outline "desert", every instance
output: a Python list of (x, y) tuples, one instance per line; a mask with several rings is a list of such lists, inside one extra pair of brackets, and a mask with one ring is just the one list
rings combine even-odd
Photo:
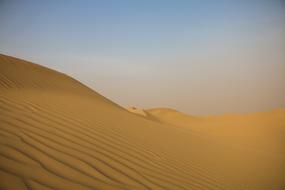
[(0, 55), (0, 133), (1, 147), (0, 160), (1, 189), (57, 189), (61, 190), (82, 189), (218, 189), (232, 190), (237, 189), (284, 189), (284, 171), (285, 154), (284, 150), (285, 110), (281, 109), (266, 112), (242, 115), (218, 116), (190, 116), (169, 108), (159, 108), (146, 110), (135, 108), (126, 109), (97, 93), (69, 76), (27, 61), (4, 55)]
[(285, 190), (285, 4), (284, 0), (89, 0), (0, 0), (0, 190)]

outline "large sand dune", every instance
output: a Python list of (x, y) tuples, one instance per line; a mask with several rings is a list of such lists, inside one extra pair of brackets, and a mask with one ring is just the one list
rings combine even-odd
[(280, 190), (285, 189), (285, 153), (284, 149), (285, 133), (285, 110), (243, 116), (203, 117), (192, 117), (169, 110), (147, 110), (138, 115), (131, 113), (83, 85), (77, 81), (63, 74), (32, 63), (0, 54), (0, 188), (9, 190), (24, 189), (34, 190), (39, 189), (77, 190), (86, 189), (160, 189), (209, 190), (213, 189), (222, 190)]

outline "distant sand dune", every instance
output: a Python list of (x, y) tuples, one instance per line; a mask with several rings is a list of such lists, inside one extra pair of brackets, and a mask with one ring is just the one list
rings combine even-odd
[[(212, 189), (223, 190), (280, 190), (285, 187), (284, 177), (285, 156), (283, 148), (285, 136), (284, 110), (251, 116), (245, 119), (225, 120), (207, 118), (203, 119), (166, 111), (152, 110), (139, 110), (140, 116), (133, 114), (75, 80), (63, 74), (32, 63), (0, 54), (0, 189), (52, 190), (115, 189), (163, 189), (174, 190), (178, 189), (191, 190)], [(179, 123), (179, 127), (175, 125), (175, 121)]]

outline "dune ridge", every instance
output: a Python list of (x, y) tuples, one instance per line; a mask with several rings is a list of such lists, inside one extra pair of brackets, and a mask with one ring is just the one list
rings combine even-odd
[[(219, 140), (215, 137), (223, 131), (218, 129), (215, 134), (211, 132), (216, 124), (212, 122), (192, 125), (188, 128), (170, 125), (154, 119), (149, 119), (133, 114), (72, 78), (66, 75), (32, 63), (5, 55), (0, 55), (0, 189), (25, 189), (29, 190), (46, 189), (72, 190), (87, 189), (180, 189), (231, 190), (267, 189), (278, 190), (284, 188), (284, 154), (282, 145), (284, 134), (284, 120), (283, 113), (276, 116), (272, 116), (264, 128), (268, 127), (272, 122), (279, 125), (267, 136), (262, 136), (262, 144), (255, 138), (257, 144), (251, 144), (249, 140), (243, 145), (238, 137), (235, 142), (223, 138)], [(200, 130), (193, 130), (202, 127), (206, 129)], [(254, 126), (253, 134), (257, 133)], [(270, 141), (266, 147), (262, 146)], [(247, 130), (240, 133), (246, 134)]]

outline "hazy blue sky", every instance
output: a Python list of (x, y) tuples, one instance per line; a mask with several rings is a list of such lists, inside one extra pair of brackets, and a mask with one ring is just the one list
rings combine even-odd
[(263, 111), (275, 108), (285, 107), (285, 1), (278, 0), (145, 0), (16, 0), (0, 0), (0, 52), (35, 62), (71, 75), (112, 100), (124, 106), (136, 106), (144, 108), (157, 107), (170, 107), (192, 114), (219, 114), (227, 112), (242, 112)]

